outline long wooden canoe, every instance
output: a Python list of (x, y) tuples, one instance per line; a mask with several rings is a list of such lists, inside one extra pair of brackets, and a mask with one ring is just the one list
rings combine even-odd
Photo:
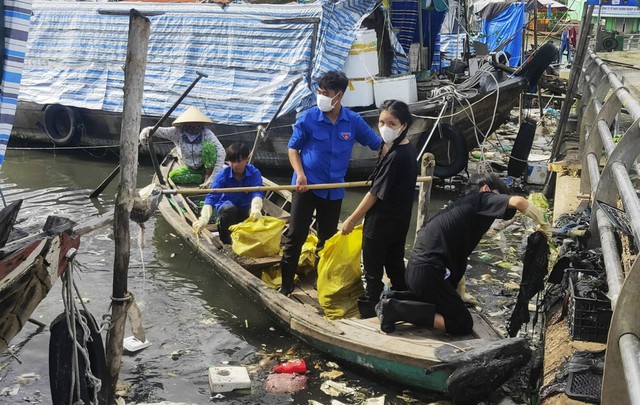
[[(318, 299), (313, 280), (301, 275), (293, 294), (289, 298), (266, 285), (260, 278), (260, 269), (278, 263), (280, 258), (249, 259), (238, 257), (207, 228), (198, 238), (192, 231), (191, 223), (199, 214), (193, 211), (197, 205), (181, 194), (172, 194), (165, 197), (159, 204), (159, 210), (168, 223), (186, 240), (199, 249), (200, 253), (213, 264), (213, 269), (229, 282), (232, 286), (252, 299), (288, 331), (311, 346), (334, 358), (358, 366), (383, 377), (409, 387), (448, 393), (455, 398), (457, 393), (449, 391), (451, 387), (460, 385), (460, 378), (456, 378), (455, 371), (465, 370), (465, 366), (479, 367), (472, 383), (477, 385), (480, 380), (485, 390), (486, 380), (480, 377), (483, 371), (481, 363), (488, 364), (488, 360), (502, 359), (501, 368), (508, 373), (502, 380), (494, 382), (495, 388), (511, 375), (514, 367), (520, 367), (529, 355), (529, 350), (521, 339), (503, 339), (487, 320), (474, 312), (474, 330), (471, 336), (455, 337), (427, 328), (419, 328), (409, 324), (400, 324), (394, 333), (388, 334), (381, 332), (378, 319), (351, 319), (329, 320), (324, 317)], [(290, 195), (289, 191), (277, 192), (266, 192), (264, 208), (266, 214), (287, 219)], [(169, 156), (160, 167), (165, 176), (176, 164), (176, 158)], [(264, 179), (265, 186), (273, 184), (268, 179)], [(169, 182), (165, 189), (176, 186)]]

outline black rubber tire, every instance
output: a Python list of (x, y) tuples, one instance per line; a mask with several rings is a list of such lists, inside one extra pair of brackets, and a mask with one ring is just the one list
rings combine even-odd
[(64, 146), (77, 145), (81, 137), (83, 124), (79, 113), (75, 108), (57, 104), (47, 105), (44, 114), (44, 128), (47, 134), (53, 143), (59, 146)]
[[(69, 401), (72, 373), (72, 350), (76, 348), (68, 331), (66, 315), (62, 313), (51, 322), (50, 331), (49, 358), (49, 373), (52, 404), (57, 405), (66, 405), (79, 399), (74, 395), (73, 401)], [(98, 396), (98, 404), (106, 404), (106, 390), (107, 370), (105, 352), (101, 336), (96, 329), (96, 322), (92, 315), (82, 310), (82, 315), (86, 317), (90, 328), (91, 339), (87, 343), (91, 373), (102, 381), (102, 386)], [(87, 378), (80, 378), (80, 385), (81, 398), (84, 403), (88, 403), (94, 399)], [(76, 322), (78, 341), (83, 341), (83, 328)], [(85, 364), (84, 357), (78, 352), (78, 362), (80, 370), (84, 370)]]
[(606, 51), (611, 51), (615, 50), (618, 46), (618, 41), (613, 37), (607, 37), (602, 40), (602, 48)]
[[(426, 149), (435, 155), (436, 165), (434, 169), (434, 176), (441, 178), (449, 178), (461, 172), (467, 167), (468, 161), (468, 154), (464, 137), (462, 133), (454, 126), (445, 122), (437, 128), (430, 143)], [(452, 156), (451, 160), (447, 159)], [(446, 154), (442, 153), (446, 150)], [(427, 134), (422, 136), (429, 136)]]

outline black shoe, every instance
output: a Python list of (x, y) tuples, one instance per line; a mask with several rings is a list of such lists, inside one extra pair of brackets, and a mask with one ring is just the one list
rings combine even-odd
[(375, 309), (377, 302), (366, 300), (368, 299), (358, 299), (357, 301), (360, 314), (363, 319), (373, 318), (377, 316)]
[(294, 286), (292, 285), (288, 285), (282, 284), (278, 291), (282, 294), (286, 296), (288, 296), (293, 292), (294, 288)]

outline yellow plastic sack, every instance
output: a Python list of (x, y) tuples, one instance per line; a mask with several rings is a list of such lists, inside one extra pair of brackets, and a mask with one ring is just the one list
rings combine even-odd
[(230, 226), (232, 245), (232, 249), (237, 255), (255, 258), (274, 256), (279, 253), (281, 236), (285, 225), (285, 221), (277, 218), (264, 216), (256, 222), (248, 219), (241, 223)]
[(357, 225), (349, 235), (342, 235), (340, 231), (326, 241), (323, 249), (319, 253), (317, 288), (319, 302), (327, 319), (335, 319), (357, 317), (359, 313), (356, 299), (363, 298), (364, 292), (361, 277), (361, 271), (362, 225)]
[[(279, 265), (276, 265), (262, 270), (261, 279), (269, 288), (276, 289), (280, 287), (282, 283), (282, 279), (281, 270)], [(294, 281), (298, 279), (298, 275), (294, 275)]]
[(316, 257), (315, 252), (318, 241), (317, 235), (310, 233), (307, 238), (301, 249), (301, 254), (298, 263), (298, 268), (313, 267), (315, 264)]

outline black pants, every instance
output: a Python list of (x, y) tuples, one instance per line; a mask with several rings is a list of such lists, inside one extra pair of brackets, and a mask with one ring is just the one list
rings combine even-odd
[(291, 218), (288, 228), (284, 235), (284, 245), (281, 266), (283, 281), (283, 285), (292, 286), (302, 247), (308, 235), (314, 211), (316, 211), (316, 223), (318, 234), (318, 249), (322, 248), (326, 240), (336, 233), (341, 209), (342, 200), (330, 200), (318, 197), (311, 190), (303, 193), (295, 192), (292, 195)]
[(249, 207), (243, 208), (239, 208), (232, 204), (226, 204), (221, 207), (217, 214), (218, 216), (218, 228), (220, 240), (225, 244), (232, 244), (229, 228), (230, 226), (241, 222), (248, 218), (249, 214)]
[(383, 275), (385, 270), (391, 282), (393, 290), (406, 291), (407, 287), (405, 280), (404, 249), (406, 238), (388, 238), (374, 239), (363, 237), (363, 256), (364, 274), (366, 285), (365, 296), (366, 300), (375, 302), (379, 301), (384, 285), (382, 281)]
[(465, 335), (472, 333), (473, 323), (472, 316), (454, 287), (449, 281), (444, 279), (446, 270), (442, 267), (425, 265), (416, 266), (409, 262), (406, 272), (406, 282), (409, 289), (422, 301), (434, 304), (436, 307), (435, 312), (443, 316), (447, 332), (453, 335)]

